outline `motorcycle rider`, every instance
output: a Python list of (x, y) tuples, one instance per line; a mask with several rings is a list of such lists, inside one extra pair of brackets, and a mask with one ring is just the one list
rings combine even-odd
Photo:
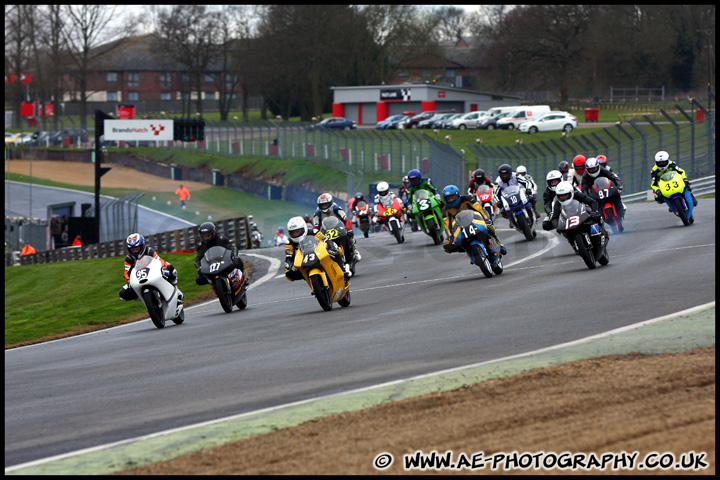
[(250, 228), (252, 241), (253, 241), (254, 248), (260, 248), (263, 238), (263, 234), (259, 229), (254, 219), (253, 215), (248, 215), (247, 218), (248, 224)]
[(281, 226), (277, 228), (276, 234), (274, 240), (276, 246), (282, 245), (287, 242), (286, 241), (286, 237), (284, 233), (284, 227)]
[(602, 154), (600, 154), (595, 157), (598, 161), (601, 167), (603, 167), (614, 173), (612, 169), (608, 164), (608, 160), (606, 156)]
[(582, 176), (585, 170), (586, 158), (583, 154), (579, 154), (574, 157), (573, 162), (573, 168), (568, 177), (568, 181), (570, 181), (573, 186), (580, 186), (582, 183)]
[[(285, 246), (285, 266), (286, 270), (285, 275), (287, 279), (291, 281), (300, 280), (304, 278), (302, 274), (294, 265), (294, 259), (300, 243), (306, 236), (309, 230), (304, 218), (300, 216), (296, 216), (291, 218), (287, 223), (288, 239)], [(345, 282), (350, 278), (352, 274), (349, 267), (335, 242), (329, 239), (321, 232), (317, 231), (313, 236), (326, 243), (328, 252), (332, 260), (336, 262), (340, 268), (344, 273)]]
[(351, 220), (354, 225), (360, 228), (358, 213), (359, 211), (357, 207), (360, 201), (365, 201), (363, 192), (357, 192), (353, 199), (348, 200), (348, 206), (352, 212), (353, 216)]
[(398, 190), (398, 197), (401, 199), (406, 198), (407, 194), (407, 189), (409, 185), (409, 180), (407, 175), (403, 177), (401, 185)]
[[(160, 257), (154, 248), (147, 246), (143, 236), (138, 233), (133, 233), (127, 237), (126, 242), (127, 254), (124, 261), (124, 277), (126, 284), (119, 290), (119, 295), (123, 301), (129, 301), (139, 299), (134, 289), (130, 287), (129, 283), (130, 277), (130, 272), (139, 258), (145, 255), (149, 255), (160, 260), (162, 267), (162, 272), (165, 279), (173, 285), (177, 286), (177, 271), (171, 264)], [(181, 292), (179, 299), (181, 304), (183, 296)]]
[(557, 228), (558, 220), (562, 209), (562, 205), (564, 205), (575, 199), (591, 207), (589, 214), (592, 220), (598, 223), (600, 229), (606, 237), (609, 237), (608, 232), (604, 229), (603, 224), (602, 217), (598, 210), (599, 208), (598, 202), (591, 197), (573, 187), (571, 183), (567, 181), (561, 181), (556, 188), (556, 198), (553, 200), (551, 214), (542, 223), (543, 229), (547, 231)]
[(218, 232), (215, 226), (212, 222), (205, 222), (200, 225), (198, 230), (200, 237), (200, 241), (196, 248), (196, 257), (194, 261), (197, 270), (196, 285), (205, 285), (209, 284), (208, 279), (200, 273), (201, 260), (209, 248), (216, 246), (221, 246), (231, 251), (231, 258), (233, 265), (241, 271), (245, 276), (244, 267), (244, 263), (239, 254), (238, 249), (230, 239), (222, 233)]
[[(524, 165), (519, 165), (514, 173), (520, 182), (524, 178), (532, 193), (529, 195), (531, 202), (535, 207), (537, 200), (537, 185), (533, 178), (527, 173), (527, 169)], [(539, 219), (539, 212), (537, 215)]]
[(473, 195), (461, 195), (457, 186), (453, 185), (448, 185), (443, 190), (444, 205), (443, 210), (443, 217), (445, 232), (445, 237), (443, 241), (443, 250), (448, 253), (463, 251), (462, 247), (452, 242), (453, 235), (450, 230), (451, 220), (459, 212), (463, 210), (473, 210), (479, 213), (482, 217), (486, 225), (488, 233), (496, 240), (500, 247), (500, 252), (503, 256), (507, 254), (507, 250), (497, 236), (496, 231), (491, 219), (486, 214), (481, 203), (477, 201)]
[(496, 186), (486, 174), (482, 168), (478, 168), (478, 169), (474, 171), (471, 177), (470, 182), (468, 186), (468, 194), (473, 195), (475, 194), (478, 188), (482, 185), (488, 185), (491, 189), (495, 190)]
[[(619, 177), (600, 165), (596, 157), (591, 157), (586, 160), (585, 169), (581, 182), (581, 189), (583, 193), (588, 194), (593, 187), (595, 179), (599, 177), (604, 177), (609, 179), (617, 188), (620, 193), (623, 191), (624, 187)], [(619, 195), (613, 202), (614, 207), (620, 218), (624, 218), (625, 212), (625, 207)]]
[(374, 198), (373, 213), (373, 224), (379, 224), (378, 219), (379, 209), (378, 211), (378, 206), (380, 203), (382, 198), (389, 196), (392, 201), (397, 196), (389, 190), (389, 183), (382, 181), (377, 184), (377, 193)]
[(563, 180), (563, 174), (558, 170), (551, 170), (546, 176), (546, 187), (543, 193), (544, 208), (548, 218), (549, 218), (552, 211), (552, 203), (555, 198), (556, 194), (556, 188), (559, 183)]
[(572, 173), (570, 171), (571, 169), (569, 163), (564, 160), (559, 162), (557, 170), (560, 171), (563, 177), (562, 180), (568, 180), (568, 179)]
[(406, 212), (411, 216), (413, 197), (414, 193), (418, 190), (423, 189), (427, 190), (434, 195), (435, 199), (440, 205), (441, 208), (443, 204), (440, 192), (429, 177), (422, 177), (420, 171), (416, 169), (411, 169), (408, 173), (407, 178), (408, 176), (409, 185), (407, 191), (407, 195), (404, 201)]
[(313, 232), (318, 232), (323, 218), (331, 216), (335, 216), (341, 220), (345, 225), (347, 231), (349, 250), (344, 252), (346, 262), (351, 264), (351, 259), (355, 258), (355, 262), (359, 262), (362, 258), (356, 247), (356, 241), (354, 237), (353, 228), (352, 224), (343, 210), (338, 204), (333, 201), (333, 196), (329, 193), (322, 193), (317, 200), (318, 209), (316, 210), (312, 219), (313, 228)]
[(691, 196), (694, 208), (698, 203), (692, 191), (690, 183), (686, 176), (686, 172), (675, 163), (669, 159), (669, 153), (665, 151), (658, 151), (655, 156), (655, 164), (652, 168), (651, 173), (651, 188), (654, 194), (654, 198), (656, 202), (661, 204), (665, 203), (664, 197), (659, 189), (658, 182), (662, 175), (669, 170), (677, 171), (683, 179), (687, 189)]
[[(540, 218), (540, 213), (535, 210), (535, 206), (537, 200), (535, 195), (533, 195), (532, 186), (528, 181), (528, 179), (521, 176), (516, 175), (509, 164), (502, 164), (498, 169), (498, 176), (495, 182), (498, 186), (498, 188), (495, 193), (496, 202), (502, 205), (500, 198), (502, 191), (506, 188), (513, 185), (518, 185), (524, 188), (532, 206), (532, 210), (537, 218)], [(507, 214), (504, 209), (500, 209), (502, 217), (507, 219)]]

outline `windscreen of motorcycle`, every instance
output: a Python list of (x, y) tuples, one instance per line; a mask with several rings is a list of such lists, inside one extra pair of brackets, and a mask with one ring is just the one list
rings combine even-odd
[(332, 239), (335, 239), (342, 236), (346, 234), (346, 230), (344, 225), (336, 216), (330, 216), (323, 219), (322, 222), (321, 230)]
[(558, 231), (570, 230), (576, 227), (583, 222), (589, 215), (586, 209), (586, 205), (573, 198), (568, 204), (562, 205), (557, 227)]
[(319, 241), (315, 236), (307, 235), (301, 242), (299, 246), (301, 252), (305, 257), (309, 254), (314, 252), (319, 243)]

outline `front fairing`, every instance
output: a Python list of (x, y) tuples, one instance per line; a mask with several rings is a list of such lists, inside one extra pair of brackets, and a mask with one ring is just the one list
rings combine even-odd
[(528, 202), (525, 192), (519, 185), (513, 185), (505, 188), (502, 192), (501, 197), (504, 210), (509, 211), (514, 211), (515, 214), (519, 214)]
[(561, 232), (565, 232), (580, 228), (589, 228), (589, 223), (591, 223), (590, 217), (585, 204), (582, 203), (575, 199), (573, 199), (567, 204), (561, 206), (561, 212), (558, 221), (557, 231)]

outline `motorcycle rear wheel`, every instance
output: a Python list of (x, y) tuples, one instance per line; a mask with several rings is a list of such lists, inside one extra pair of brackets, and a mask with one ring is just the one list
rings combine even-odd
[(585, 242), (584, 235), (581, 233), (577, 233), (574, 238), (574, 241), (577, 247), (579, 255), (581, 256), (586, 265), (590, 269), (596, 269), (596, 261), (592, 249), (588, 248)]
[(685, 208), (683, 202), (680, 198), (674, 198), (673, 201), (674, 206), (678, 215), (685, 226), (689, 226), (690, 222)]
[(318, 274), (311, 276), (311, 280), (313, 291), (318, 302), (324, 311), (328, 311), (332, 310), (332, 301), (330, 297), (329, 288), (324, 286), (322, 281)]
[(142, 291), (144, 302), (148, 310), (149, 315), (154, 325), (159, 329), (164, 328), (165, 324), (165, 321), (157, 290), (152, 289), (147, 289)]
[(221, 306), (226, 313), (231, 313), (233, 305), (232, 300), (232, 294), (229, 289), (227, 283), (225, 279), (221, 277), (217, 277), (215, 280), (215, 290), (221, 305)]
[(487, 257), (483, 252), (481, 248), (477, 245), (472, 245), (471, 249), (474, 260), (475, 258), (475, 263), (481, 270), (485, 277), (489, 278), (493, 276), (491, 265)]

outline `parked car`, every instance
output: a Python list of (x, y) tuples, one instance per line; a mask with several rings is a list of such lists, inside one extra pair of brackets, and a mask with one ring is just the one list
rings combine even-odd
[(379, 122), (377, 122), (376, 128), (379, 129), (387, 129), (389, 124), (393, 123), (406, 118), (408, 116), (400, 114), (398, 115), (394, 115), (390, 116), (383, 120)]
[(395, 120), (394, 121), (389, 123), (385, 128), (386, 129), (400, 129), (408, 119), (412, 117), (414, 115), (403, 115), (402, 118)]
[(14, 145), (16, 141), (17, 137), (17, 134), (9, 133), (10, 132), (5, 132), (5, 144), (8, 145)]
[(483, 114), (479, 120), (479, 124), (480, 123), (484, 122), (493, 117), (495, 117), (501, 114), (514, 112), (522, 108), (522, 106), (517, 106), (493, 107), (487, 110), (484, 115)]
[(325, 119), (318, 123), (308, 127), (309, 130), (320, 129), (347, 130), (356, 129), (357, 127), (356, 122), (352, 120), (347, 119), (343, 117), (331, 117), (326, 119)]
[(426, 120), (439, 113), (455, 113), (455, 109), (451, 110), (430, 111), (422, 112), (414, 116), (409, 119), (404, 123), (403, 128), (408, 129), (413, 129), (417, 128), (420, 121)]
[(438, 113), (427, 119), (423, 120), (418, 123), (418, 128), (426, 129), (433, 128), (433, 124), (441, 119), (451, 114), (443, 113)]
[(49, 146), (49, 139), (53, 132), (45, 131), (37, 131), (32, 134), (32, 139), (29, 144), (31, 146)]
[(523, 122), (537, 119), (550, 112), (550, 107), (547, 105), (534, 105), (532, 106), (524, 106), (497, 122), (497, 128), (513, 130), (519, 127)]
[(53, 133), (50, 137), (50, 146), (60, 146), (64, 145), (64, 138), (69, 137), (71, 146), (77, 145), (78, 142), (83, 143), (88, 142), (88, 135), (86, 130), (79, 128), (69, 128)]
[(521, 132), (534, 134), (538, 132), (553, 131), (558, 131), (562, 130), (568, 132), (572, 131), (573, 129), (577, 128), (577, 118), (569, 113), (561, 111), (551, 111), (540, 118), (536, 120), (532, 120), (524, 122), (517, 128)]
[(447, 128), (452, 129), (457, 129), (464, 130), (469, 128), (474, 129), (477, 127), (478, 120), (483, 112), (477, 111), (469, 112), (464, 114), (448, 123)]
[(454, 113), (456, 114), (451, 114), (448, 118), (444, 119), (437, 128), (443, 129), (447, 129), (450, 122), (455, 119), (458, 118), (464, 114), (458, 113)]
[(510, 115), (511, 112), (504, 112), (506, 113), (501, 113), (495, 116), (489, 117), (485, 117), (485, 121), (479, 121), (477, 127), (479, 129), (493, 130), (498, 128), (497, 123), (500, 119), (504, 118)]
[(32, 138), (33, 133), (25, 133), (21, 134), (18, 134), (18, 135), (15, 140), (15, 144), (16, 146), (23, 145), (28, 145)]
[(430, 128), (434, 129), (438, 129), (442, 128), (446, 121), (447, 121), (452, 117), (454, 117), (461, 114), (444, 113), (437, 116), (433, 118), (430, 124)]

